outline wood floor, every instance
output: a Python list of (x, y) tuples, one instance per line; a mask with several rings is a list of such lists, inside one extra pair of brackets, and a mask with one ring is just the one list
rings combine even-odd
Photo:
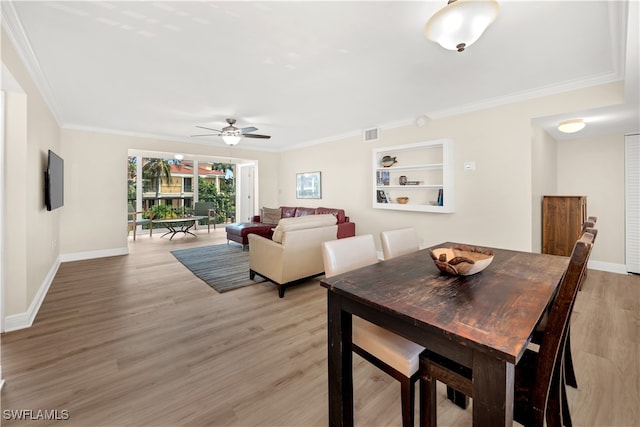
[[(197, 238), (179, 236), (172, 240), (139, 236), (136, 242), (130, 241), (130, 255), (62, 264), (32, 328), (2, 335), (2, 366), (6, 382), (2, 395), (3, 425), (123, 426), (327, 426), (326, 293), (317, 280), (289, 289), (281, 300), (274, 285), (261, 283), (220, 295), (196, 278), (168, 252), (173, 249), (227, 242), (221, 229), (210, 233), (199, 229)], [(568, 389), (574, 426), (639, 426), (640, 352), (640, 277), (591, 271), (577, 300), (571, 332), (579, 389)], [(401, 426), (399, 384), (354, 354), (355, 421), (358, 426)], [(444, 389), (440, 384), (438, 402), (439, 425), (470, 426), (471, 410), (462, 411), (446, 400)], [(8, 410), (49, 410), (68, 411), (69, 420), (55, 422), (6, 420)]]

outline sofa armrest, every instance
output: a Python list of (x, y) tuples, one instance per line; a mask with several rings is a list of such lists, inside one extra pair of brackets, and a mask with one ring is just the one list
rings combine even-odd
[(249, 261), (249, 268), (258, 274), (262, 275), (279, 283), (282, 283), (282, 270), (284, 261), (283, 259), (284, 249), (282, 245), (262, 236), (253, 233), (247, 235), (249, 243), (250, 260)]
[(337, 237), (338, 239), (355, 236), (355, 223), (349, 222), (345, 222), (343, 223), (337, 224), (338, 228), (337, 233)]

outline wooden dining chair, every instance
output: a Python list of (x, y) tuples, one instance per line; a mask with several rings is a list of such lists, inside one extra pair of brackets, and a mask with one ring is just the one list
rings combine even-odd
[[(594, 229), (597, 221), (597, 217), (595, 216), (589, 216), (586, 221), (582, 224), (581, 232), (583, 233), (588, 229)], [(587, 275), (587, 269), (585, 269), (585, 274), (584, 272), (585, 279)], [(582, 290), (582, 285), (582, 281), (579, 287), (579, 290)]]
[[(577, 388), (577, 381), (573, 361), (570, 338), (570, 324), (567, 330), (567, 334), (563, 352), (564, 356), (564, 371), (566, 384), (574, 388)], [(547, 311), (542, 317), (535, 330), (532, 336), (531, 342), (535, 344), (540, 344), (548, 321), (549, 312)], [(588, 232), (594, 236), (592, 242), (594, 245), (598, 232), (598, 230), (593, 227), (597, 218), (591, 217), (583, 225), (582, 233)], [(578, 289), (580, 290), (587, 275), (587, 267), (585, 267), (583, 274), (580, 280)]]
[[(415, 393), (415, 383), (418, 378), (419, 355), (425, 348), (357, 316), (352, 316), (352, 351), (371, 363), (400, 382), (401, 386), (401, 401), (402, 423), (404, 427), (412, 427), (414, 423)], [(363, 235), (321, 243), (325, 273), (326, 277), (330, 277), (378, 262), (374, 240), (372, 235)]]
[[(561, 280), (549, 314), (549, 319), (538, 352), (527, 349), (515, 368), (514, 407), (514, 420), (526, 426), (543, 427), (545, 418), (549, 427), (563, 425), (563, 414), (561, 410), (562, 388), (562, 348), (578, 288), (593, 245), (593, 234), (585, 232), (575, 244), (566, 270)], [(426, 349), (420, 357), (420, 421), (422, 427), (437, 426), (436, 403), (436, 381), (442, 381), (467, 395), (473, 397), (473, 370)]]
[(416, 232), (412, 227), (394, 230), (384, 231), (380, 233), (381, 242), (383, 251), (383, 255), (385, 260), (413, 252), (418, 251), (420, 243), (418, 234)]

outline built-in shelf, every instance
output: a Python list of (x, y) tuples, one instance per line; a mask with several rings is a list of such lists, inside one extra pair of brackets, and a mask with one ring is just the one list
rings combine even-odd
[[(406, 211), (432, 212), (439, 213), (450, 213), (454, 211), (453, 196), (454, 192), (453, 183), (453, 142), (450, 138), (409, 144), (377, 148), (373, 150), (373, 187), (372, 200), (373, 208)], [(395, 164), (386, 167), (382, 165), (382, 160), (386, 155), (396, 160)], [(402, 204), (397, 202), (397, 197), (409, 197), (408, 204)], [(401, 184), (402, 177), (406, 177), (407, 184)]]

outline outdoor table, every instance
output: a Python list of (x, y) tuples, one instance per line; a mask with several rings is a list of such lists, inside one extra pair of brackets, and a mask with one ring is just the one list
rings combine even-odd
[(191, 228), (197, 229), (197, 222), (202, 219), (206, 219), (208, 216), (192, 216), (188, 217), (185, 217), (166, 219), (153, 220), (153, 224), (164, 224), (169, 231), (162, 235), (163, 238), (166, 235), (171, 234), (170, 241), (178, 233), (190, 234), (197, 237), (198, 236), (190, 231)]

